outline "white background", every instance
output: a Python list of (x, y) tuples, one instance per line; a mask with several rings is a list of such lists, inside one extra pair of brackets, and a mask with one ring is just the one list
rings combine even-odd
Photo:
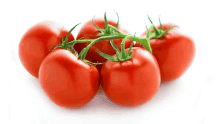
[[(53, 0), (49, 1), (43, 0), (34, 1), (14, 0), (15, 1), (6, 0), (0, 2), (0, 46), (0, 80), (0, 123), (3, 124), (63, 124), (86, 124), (91, 123), (120, 124), (124, 123), (129, 124), (160, 124), (164, 123), (175, 124), (220, 124), (220, 89), (220, 82), (219, 73), (220, 67), (219, 50), (220, 42), (219, 37), (220, 33), (219, 4), (216, 0), (202, 0), (198, 1), (188, 0), (181, 1), (173, 0), (149, 1), (145, 0), (141, 1), (127, 1), (111, 0), (107, 2), (103, 0), (98, 1), (94, 0), (86, 1), (68, 1), (62, 0), (62, 2)], [(139, 107), (129, 108), (117, 106), (108, 99), (103, 92), (99, 92), (91, 102), (83, 108), (77, 109), (67, 109), (59, 107), (50, 101), (41, 88), (38, 80), (30, 75), (24, 68), (19, 60), (18, 51), (18, 45), (20, 40), (23, 35), (30, 27), (39, 22), (46, 20), (50, 20), (60, 23), (69, 29), (80, 22), (83, 23), (72, 32), (76, 38), (77, 33), (84, 23), (96, 15), (96, 17), (103, 17), (105, 11), (107, 14), (107, 18), (117, 20), (114, 10), (118, 12), (121, 26), (133, 34), (140, 36), (145, 30), (145, 21), (148, 26), (151, 25), (147, 19), (147, 14), (151, 17), (154, 23), (158, 25), (158, 17), (160, 17), (162, 22), (166, 22), (173, 23), (179, 26), (181, 32), (193, 38), (196, 44), (196, 56), (194, 62), (185, 74), (180, 78), (166, 84), (162, 84), (156, 96), (149, 102)]]

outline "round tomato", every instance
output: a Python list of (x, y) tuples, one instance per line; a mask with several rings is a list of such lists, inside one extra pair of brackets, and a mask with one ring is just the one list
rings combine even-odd
[[(194, 58), (195, 54), (195, 45), (194, 41), (190, 38), (182, 34), (178, 33), (178, 29), (174, 28), (164, 36), (158, 39), (152, 39), (150, 40), (150, 44), (152, 49), (152, 53), (158, 62), (160, 69), (161, 77), (161, 81), (164, 82), (168, 82), (174, 80), (178, 78), (182, 75), (184, 74), (191, 64)], [(142, 37), (146, 36), (146, 32), (145, 32), (141, 35)], [(165, 30), (170, 26), (165, 25), (165, 27), (163, 24)]]
[(99, 81), (99, 74), (98, 70), (93, 66), (90, 66), (78, 58), (73, 54), (70, 51), (62, 49), (57, 49), (49, 54), (43, 61), (40, 67), (39, 74), (39, 78), (40, 84), (42, 88), (48, 97), (56, 104), (63, 107), (70, 108), (77, 108), (81, 107), (85, 105), (90, 101), (91, 101), (97, 92), (100, 85), (98, 79)]
[[(106, 53), (110, 55), (114, 55), (116, 52), (113, 48), (108, 40), (104, 41), (102, 41), (94, 44), (89, 50), (87, 54), (86, 59), (92, 62), (105, 62), (106, 60), (106, 59), (99, 55), (96, 51), (97, 49), (102, 52)], [(86, 23), (85, 23), (79, 32), (76, 39), (94, 39), (99, 38), (95, 36), (101, 32), (93, 25), (92, 20), (91, 20)], [(100, 28), (103, 29), (105, 28), (105, 23), (104, 19), (95, 19), (93, 20), (95, 24), (96, 25)], [(74, 48), (79, 52), (89, 44), (89, 42), (87, 43), (79, 43), (75, 44)], [(123, 39), (114, 39), (113, 42), (117, 45), (120, 50), (121, 48), (121, 43)], [(127, 48), (130, 46), (131, 42), (131, 40), (127, 40), (125, 43), (125, 48)], [(116, 24), (116, 22), (109, 20), (108, 23), (109, 24), (113, 26), (117, 25)], [(120, 28), (120, 24), (117, 29), (120, 31), (125, 32), (123, 33), (128, 33), (127, 31)], [(101, 70), (102, 65), (97, 65), (98, 70)]]
[(123, 62), (113, 62), (109, 60), (106, 61), (102, 68), (101, 73), (101, 84), (105, 93), (108, 97), (110, 99), (115, 103), (122, 106), (136, 106), (141, 105), (153, 98), (153, 97), (157, 92), (159, 88), (160, 84), (160, 73), (158, 64), (156, 60), (151, 53), (146, 50), (139, 48), (133, 48), (133, 58)]
[[(22, 63), (26, 70), (32, 75), (37, 78), (38, 78), (39, 66), (40, 68), (41, 63), (45, 57), (49, 54), (49, 50), (52, 50), (56, 45), (61, 44), (61, 32), (64, 39), (68, 32), (69, 31), (65, 29), (61, 29), (63, 28), (62, 26), (50, 21), (44, 21), (35, 25), (28, 30), (23, 36), (20, 41), (19, 48), (19, 56)], [(72, 34), (70, 34), (69, 37), (68, 41), (70, 41), (74, 40), (74, 38)]]

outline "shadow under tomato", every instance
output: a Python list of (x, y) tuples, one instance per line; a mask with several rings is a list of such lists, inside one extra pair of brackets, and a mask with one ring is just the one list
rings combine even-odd
[(126, 110), (143, 109), (143, 108), (145, 109), (157, 103), (158, 104), (163, 101), (167, 97), (173, 93), (175, 93), (175, 90), (178, 90), (178, 86), (179, 88), (182, 82), (183, 83), (180, 78), (178, 79), (176, 79), (176, 80), (164, 83), (161, 83), (161, 85), (157, 93), (151, 100), (144, 104), (139, 106), (133, 107), (128, 107), (120, 106), (112, 102), (105, 94), (102, 88), (103, 87), (100, 87), (98, 92), (95, 97), (94, 97), (92, 101), (90, 101), (87, 105), (83, 107), (78, 109), (78, 110), (95, 109), (106, 109), (115, 111)]
[(175, 91), (179, 89), (180, 86), (181, 88), (182, 83), (185, 83), (183, 82), (182, 82), (181, 78), (179, 78), (177, 79), (169, 82), (165, 82), (161, 83), (160, 87), (157, 93), (152, 99), (151, 101), (155, 103), (157, 103), (161, 102), (171, 95), (174, 95), (171, 93), (175, 93)]
[(43, 94), (40, 95), (44, 97), (43, 100), (43, 101), (47, 102), (44, 104), (49, 104), (45, 106), (47, 106), (55, 111), (59, 112), (68, 113), (76, 113), (74, 112), (84, 113), (85, 111), (89, 112), (90, 111), (101, 111), (106, 110), (111, 113), (118, 114), (120, 114), (120, 111), (131, 111), (135, 110), (148, 109), (152, 106), (156, 105), (160, 105), (160, 101), (161, 102), (167, 98), (165, 97), (167, 97), (173, 93), (175, 93), (175, 90), (178, 90), (178, 87), (180, 87), (182, 82), (180, 78), (170, 82), (162, 83), (157, 93), (151, 100), (144, 104), (140, 106), (132, 107), (126, 107), (120, 106), (112, 102), (105, 94), (101, 86), (99, 89), (99, 90), (93, 99), (86, 105), (80, 108), (64, 108), (57, 105), (52, 102), (44, 93), (40, 86), (39, 80), (36, 78), (32, 77), (29, 75), (30, 76), (25, 76), (32, 78), (28, 80), (30, 80), (34, 82), (35, 83), (31, 83)]

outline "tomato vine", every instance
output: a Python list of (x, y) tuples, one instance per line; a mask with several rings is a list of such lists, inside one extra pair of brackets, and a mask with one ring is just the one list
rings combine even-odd
[[(113, 26), (107, 23), (106, 13), (105, 11), (104, 17), (105, 25), (105, 29), (102, 29), (95, 25), (95, 24), (93, 21), (93, 20), (95, 16), (92, 18), (93, 25), (100, 31), (100, 34), (95, 37), (97, 37), (96, 39), (80, 40), (74, 40), (70, 42), (67, 42), (68, 37), (69, 35), (80, 23), (76, 25), (70, 30), (68, 34), (64, 40), (62, 38), (62, 44), (57, 45), (54, 49), (58, 48), (59, 47), (72, 51), (75, 55), (85, 62), (89, 64), (97, 65), (98, 64), (103, 64), (101, 63), (93, 63), (86, 60), (85, 59), (87, 53), (91, 46), (98, 42), (104, 41), (105, 40), (109, 40), (112, 46), (116, 51), (116, 58), (97, 50), (98, 53), (103, 57), (112, 61), (124, 61), (129, 59), (133, 57), (131, 55), (130, 57), (130, 52), (132, 52), (132, 50), (130, 50), (129, 49), (129, 54), (127, 54), (125, 53), (124, 44), (126, 40), (132, 40), (132, 45), (134, 40), (135, 41), (143, 45), (147, 51), (148, 50), (151, 54), (152, 52), (152, 50), (150, 44), (150, 39), (155, 38), (160, 38), (164, 36), (166, 34), (174, 27), (177, 27), (175, 26), (170, 27), (165, 31), (164, 32), (162, 26), (159, 27), (162, 27), (158, 30), (151, 20), (149, 16), (148, 17), (148, 18), (151, 23), (151, 27), (150, 25), (149, 30), (147, 27), (147, 32), (146, 37), (138, 37), (134, 35), (130, 34), (126, 34), (122, 32), (117, 29), (119, 22), (119, 17), (117, 12), (116, 12), (118, 19), (117, 25)], [(86, 47), (78, 54), (73, 48), (76, 43), (84, 43), (86, 42), (90, 42), (90, 44)], [(123, 39), (123, 41), (121, 44), (121, 53), (116, 47), (112, 41), (112, 40), (116, 39)], [(160, 18), (159, 17), (160, 26), (161, 24)], [(131, 46), (130, 46), (130, 49), (133, 47)], [(154, 32), (151, 31), (154, 30)]]

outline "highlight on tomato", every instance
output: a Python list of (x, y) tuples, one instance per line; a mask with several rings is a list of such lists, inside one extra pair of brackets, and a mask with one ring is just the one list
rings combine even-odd
[[(132, 48), (132, 43), (130, 47), (130, 48), (125, 50), (125, 49), (122, 45), (121, 52), (118, 49), (116, 45), (113, 45), (116, 51), (116, 53), (114, 56), (110, 56), (99, 51), (98, 52), (99, 54), (108, 59), (103, 66), (101, 72), (101, 84), (105, 93), (109, 99), (113, 101), (115, 103), (121, 106), (137, 106), (142, 105), (147, 102), (151, 100), (156, 94), (160, 86), (160, 72), (158, 64), (156, 60), (150, 52), (146, 50), (139, 48)], [(123, 41), (125, 42), (126, 38)]]
[[(180, 33), (179, 32), (177, 27), (172, 24), (161, 24), (161, 22), (160, 21), (160, 25), (156, 27), (154, 25), (152, 33), (150, 37), (150, 44), (152, 49), (152, 53), (156, 59), (160, 67), (161, 79), (162, 82), (168, 82), (176, 79), (183, 75), (185, 73), (192, 63), (194, 59), (196, 50), (194, 41), (189, 37)], [(142, 37), (146, 37), (147, 33), (147, 31), (146, 31), (140, 36)], [(140, 45), (141, 44), (136, 44), (135, 47), (140, 47)], [(152, 22), (150, 18), (148, 19)], [(142, 45), (141, 47), (144, 48)]]
[(93, 98), (97, 92), (100, 85), (99, 80), (99, 73), (95, 66), (93, 66), (89, 65), (80, 59), (75, 56), (71, 51), (63, 49), (57, 49), (50, 53), (43, 61), (40, 67), (39, 74), (39, 78), (40, 84), (43, 90), (50, 99), (52, 101), (56, 104), (62, 107), (69, 108), (79, 108), (84, 106), (90, 102)]
[[(111, 101), (121, 106), (139, 106), (144, 104), (151, 100), (156, 94), (158, 92), (161, 82), (168, 82), (180, 77), (190, 66), (195, 56), (195, 45), (192, 39), (178, 32), (178, 28), (172, 24), (161, 24), (156, 27), (148, 16), (148, 18), (152, 24), (147, 31), (142, 34), (142, 37), (136, 37), (135, 35), (129, 34), (120, 28), (118, 23), (107, 20), (105, 12), (104, 19), (93, 19), (85, 24), (79, 33), (75, 41), (71, 33), (79, 24), (75, 25), (70, 31), (64, 30), (61, 26), (57, 26), (56, 23), (47, 21), (39, 23), (29, 29), (22, 38), (19, 45), (19, 56), (22, 63), (29, 73), (39, 78), (40, 85), (49, 99), (59, 106), (67, 108), (79, 108), (88, 104), (94, 97), (99, 89), (100, 83), (106, 95)], [(138, 42), (133, 45), (134, 41)]]
[(164, 82), (168, 82), (176, 79), (183, 75), (190, 66), (192, 64), (195, 54), (195, 45), (192, 39), (186, 36), (180, 34), (170, 33), (167, 35), (166, 35), (161, 39), (152, 39), (151, 41), (151, 45), (153, 53), (153, 54), (157, 60), (160, 68), (161, 76), (161, 80)]
[[(63, 29), (63, 27), (57, 23), (50, 21), (44, 21), (39, 23), (38, 23), (26, 31), (26, 32), (21, 39), (19, 45), (19, 57), (21, 61), (21, 62), (27, 71), (33, 76), (37, 78), (38, 78), (39, 67), (44, 59), (56, 45), (61, 44), (61, 39), (63, 39), (65, 38), (69, 30)], [(69, 34), (69, 38), (65, 40), (71, 41), (75, 39), (74, 38), (72, 34)]]

